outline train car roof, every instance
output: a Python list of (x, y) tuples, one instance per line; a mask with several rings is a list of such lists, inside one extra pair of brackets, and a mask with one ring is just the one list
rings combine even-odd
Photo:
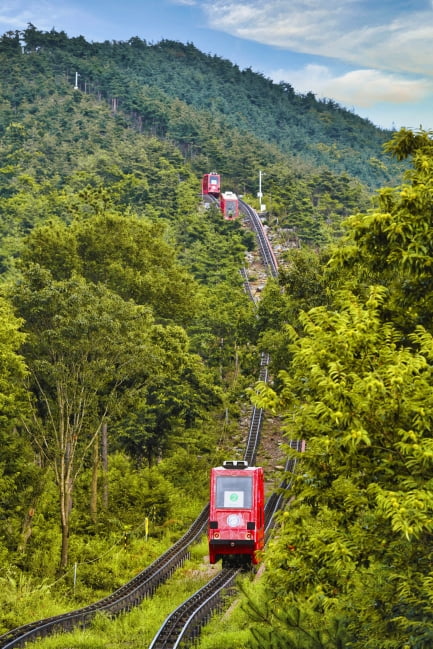
[(225, 461), (220, 466), (212, 468), (212, 471), (217, 471), (217, 470), (222, 472), (227, 471), (255, 471), (262, 468), (262, 467), (253, 466), (249, 466), (247, 461), (243, 460), (231, 460)]

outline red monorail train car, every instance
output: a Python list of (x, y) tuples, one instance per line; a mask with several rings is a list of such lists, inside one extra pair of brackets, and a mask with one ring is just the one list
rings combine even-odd
[(220, 186), (220, 175), (215, 172), (203, 175), (202, 182), (202, 194), (210, 194), (219, 197), (221, 189)]
[(220, 202), (220, 208), (224, 218), (228, 220), (233, 220), (237, 218), (239, 214), (239, 204), (237, 195), (230, 191), (226, 191), (228, 192), (221, 193)]
[(223, 567), (240, 567), (258, 563), (259, 559), (257, 553), (263, 549), (265, 536), (264, 527), (265, 523), (264, 502), (264, 473), (262, 467), (250, 467), (246, 461), (225, 461), (222, 466), (211, 469), (210, 488), (210, 507), (208, 532), (209, 550), (209, 560), (212, 565), (222, 558)]

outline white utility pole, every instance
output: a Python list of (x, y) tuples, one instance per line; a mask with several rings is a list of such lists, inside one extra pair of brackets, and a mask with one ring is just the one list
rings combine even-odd
[[(259, 170), (259, 190), (257, 194), (258, 199), (259, 197), (260, 203), (260, 211), (264, 211), (266, 210), (266, 206), (263, 204), (262, 203), (262, 195), (263, 197), (262, 190), (262, 172), (263, 171)], [(264, 172), (263, 175), (265, 175)]]

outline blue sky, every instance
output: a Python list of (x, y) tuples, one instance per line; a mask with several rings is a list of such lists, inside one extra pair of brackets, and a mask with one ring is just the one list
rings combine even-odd
[(24, 29), (30, 21), (40, 30), (63, 30), (70, 36), (83, 35), (88, 41), (125, 40), (137, 35), (152, 44), (164, 38), (192, 43), (203, 52), (220, 56), (238, 64), (241, 69), (249, 67), (276, 82), (283, 81), (290, 83), (298, 93), (313, 92), (317, 98), (330, 98), (361, 116), (384, 128), (400, 127), (433, 129), (433, 0), (123, 0), (0, 0), (0, 34), (9, 30)]

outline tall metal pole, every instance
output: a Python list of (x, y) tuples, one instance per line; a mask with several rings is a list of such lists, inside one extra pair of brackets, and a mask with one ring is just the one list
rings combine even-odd
[(259, 211), (262, 211), (261, 212), (265, 210), (265, 205), (263, 205), (262, 200), (262, 195), (263, 197), (262, 190), (262, 175), (264, 175), (260, 169), (259, 172), (259, 191), (257, 194), (257, 196), (259, 199), (260, 204)]

